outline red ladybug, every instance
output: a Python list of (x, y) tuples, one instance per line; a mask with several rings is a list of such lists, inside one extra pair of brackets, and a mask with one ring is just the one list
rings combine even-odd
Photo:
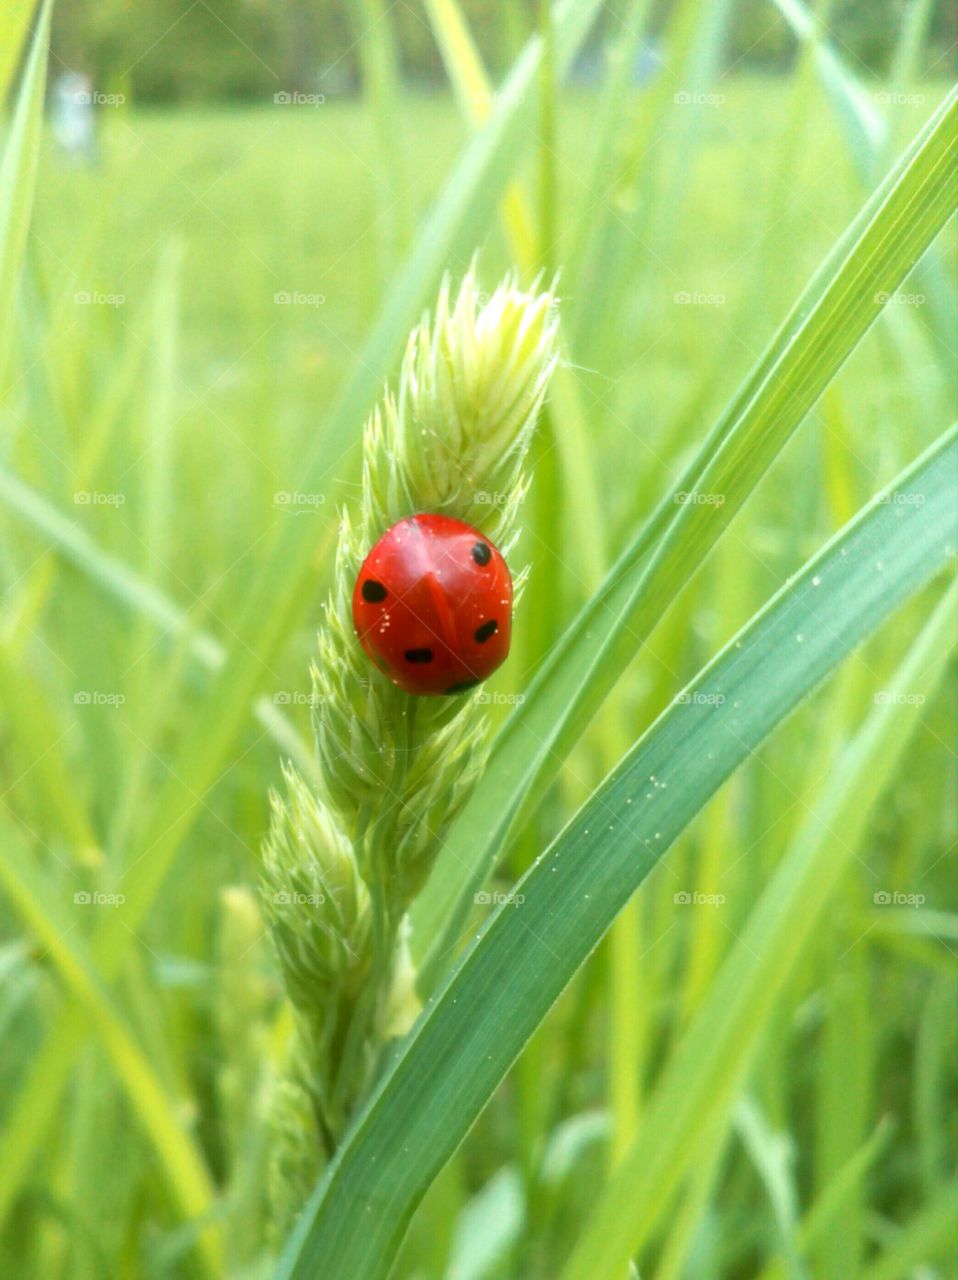
[(399, 687), (414, 695), (458, 694), (486, 679), (505, 659), (510, 647), (513, 588), (510, 572), (500, 552), (480, 531), (461, 521), (442, 515), (418, 514), (393, 524), (380, 538), (362, 564), (353, 593), (353, 620), (361, 644), (374, 663)]

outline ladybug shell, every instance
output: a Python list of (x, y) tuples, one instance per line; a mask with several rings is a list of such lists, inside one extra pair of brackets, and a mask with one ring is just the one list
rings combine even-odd
[(505, 659), (510, 647), (513, 588), (510, 572), (500, 552), (480, 531), (462, 522), (443, 515), (418, 514), (393, 524), (371, 549), (360, 570), (353, 593), (353, 621), (361, 644), (378, 668), (407, 693), (422, 695), (458, 694), (487, 678)]

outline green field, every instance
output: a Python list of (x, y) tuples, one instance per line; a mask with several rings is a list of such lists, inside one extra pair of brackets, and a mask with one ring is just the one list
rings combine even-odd
[[(275, 1120), (293, 1021), (259, 899), (261, 849), (285, 758), (313, 777), (309, 669), (331, 584), (340, 510), (359, 504), (362, 427), (446, 270), (456, 287), (473, 259), (486, 291), (515, 263), (523, 281), (557, 272), (562, 359), (537, 440), (512, 568), (529, 567), (510, 659), (487, 687), (491, 729), (566, 705), (547, 660), (566, 633), (593, 647), (616, 632), (615, 680), (555, 747), (483, 886), (507, 893), (585, 803), (613, 831), (612, 790), (594, 799), (601, 780), (715, 654), (886, 485), (874, 581), (907, 554), (890, 523), (898, 512), (932, 548), (901, 607), (880, 596), (853, 651), (806, 699), (789, 652), (769, 645), (729, 732), (748, 758), (713, 797), (691, 802), (675, 842), (562, 993), (416, 1207), (394, 1280), (572, 1280), (627, 1273), (601, 1246), (608, 1223), (622, 1225), (641, 1280), (948, 1280), (956, 1271), (956, 736), (949, 528), (921, 533), (935, 502), (895, 479), (955, 421), (956, 226), (933, 227), (934, 173), (908, 170), (904, 210), (875, 202), (875, 242), (863, 222), (823, 269), (823, 289), (857, 253), (830, 330), (815, 294), (790, 322), (790, 310), (888, 171), (948, 95), (945, 80), (919, 80), (890, 104), (842, 63), (829, 91), (808, 48), (788, 75), (714, 74), (689, 43), (686, 61), (641, 90), (530, 89), (478, 181), (464, 166), (474, 133), (447, 93), (226, 109), (100, 108), (97, 164), (72, 162), (43, 131), (29, 237), (0, 298), (13, 297), (0, 402), (0, 975), (0, 1273), (17, 1278), (271, 1276), (286, 1233), (276, 1202), (300, 1185), (278, 1168)], [(688, 511), (674, 555), (627, 617), (612, 606), (572, 623), (660, 503), (666, 520)], [(462, 851), (500, 817), (493, 808), (436, 836), (437, 870), (413, 911), (415, 957), (429, 954)], [(743, 427), (727, 483), (688, 507), (670, 496), (726, 411)], [(360, 1164), (336, 1190), (351, 1207), (341, 1234), (375, 1239), (381, 1194)], [(508, 983), (489, 985), (474, 1014), (495, 1042), (522, 1013)], [(321, 1208), (315, 1237), (335, 1262), (277, 1274), (360, 1280)], [(823, 575), (824, 613), (797, 617), (836, 637), (858, 605)], [(389, 1169), (429, 1133), (397, 1103)], [(524, 200), (535, 252), (526, 263), (504, 195), (511, 177)], [(778, 697), (801, 704), (765, 741), (752, 717)], [(464, 943), (488, 924), (494, 908), (473, 900), (453, 938)], [(916, 266), (893, 255), (924, 217), (930, 229)], [(808, 342), (811, 362), (787, 385), (787, 350)], [(453, 1075), (435, 1083), (436, 1112), (456, 1106)], [(754, 459), (791, 413), (797, 418), (753, 476)], [(29, 184), (21, 161), (0, 212)], [(459, 213), (435, 220), (457, 186), (466, 193)], [(764, 358), (769, 387), (741, 391)], [(501, 766), (488, 785), (503, 797), (511, 775)], [(550, 969), (529, 933), (528, 965)], [(597, 897), (607, 871), (595, 849)]]

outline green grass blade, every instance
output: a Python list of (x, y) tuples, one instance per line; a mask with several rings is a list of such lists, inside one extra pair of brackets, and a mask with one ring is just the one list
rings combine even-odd
[[(871, 808), (895, 772), (909, 719), (899, 706), (877, 706), (837, 763), (825, 792), (750, 917), (741, 939), (723, 966), (709, 996), (669, 1064), (657, 1088), (642, 1127), (620, 1169), (594, 1207), (561, 1280), (602, 1280), (619, 1275), (631, 1256), (645, 1243), (689, 1164), (697, 1131), (729, 1107), (774, 1002), (811, 937), (824, 904), (851, 860)], [(955, 590), (941, 603), (890, 684), (892, 690), (906, 693), (933, 690), (951, 656), (955, 635)], [(872, 541), (865, 567), (875, 574), (884, 549), (882, 541)], [(938, 552), (954, 519), (942, 510)], [(937, 459), (953, 465), (954, 446)], [(828, 570), (823, 567), (820, 576), (824, 587)]]
[[(602, 544), (602, 517), (586, 419), (579, 388), (565, 353), (553, 375), (549, 410), (543, 419), (533, 495), (536, 511), (547, 518), (535, 520), (537, 538), (555, 526), (555, 510), (565, 510), (574, 538), (577, 567), (589, 591), (598, 585), (607, 562)], [(495, 90), (456, 0), (427, 0), (426, 10), (461, 112), (474, 127), (486, 121)], [(544, 136), (539, 140), (540, 160), (539, 225), (537, 235), (521, 183), (512, 181), (501, 203), (501, 216), (512, 253), (523, 278), (530, 281), (541, 269), (552, 275), (556, 265), (552, 259), (555, 237), (551, 216), (543, 223), (546, 207), (555, 204), (555, 140)], [(543, 117), (555, 128), (555, 73), (554, 28), (542, 9), (542, 40), (544, 52), (539, 75)], [(557, 598), (554, 585), (541, 581), (544, 564), (538, 573), (538, 589), (548, 598)], [(540, 637), (530, 636), (529, 652), (535, 662), (545, 647)], [(549, 565), (556, 564), (554, 547), (550, 547)], [(549, 134), (542, 120), (537, 129), (544, 135)]]
[[(380, 315), (348, 381), (340, 393), (324, 428), (304, 461), (304, 489), (319, 490), (340, 465), (374, 399), (441, 275), (458, 249), (467, 254), (487, 216), (486, 211), (506, 186), (524, 131), (522, 125), (533, 109), (528, 100), (543, 56), (540, 39), (532, 37), (502, 88), (499, 104), (483, 130), (469, 143), (420, 231), (408, 259), (391, 286)], [(260, 576), (259, 585), (269, 599), (271, 616), (279, 618), (296, 601), (312, 550), (300, 521), (291, 523), (274, 560)], [(600, 7), (598, 0), (566, 0), (557, 6), (554, 22), (558, 65), (564, 70), (578, 51)], [(261, 616), (262, 600), (250, 608), (250, 617)], [(283, 584), (283, 601), (277, 600), (277, 581)]]
[[(515, 888), (521, 904), (501, 907), (394, 1058), (378, 1088), (307, 1207), (283, 1257), (278, 1276), (378, 1280), (386, 1275), (410, 1216), (434, 1177), (464, 1136), (527, 1040), (638, 885), (724, 780), (847, 653), (947, 562), (958, 538), (955, 476), (958, 451), (953, 431), (895, 482), (896, 504), (875, 500), (760, 612), (654, 724)], [(617, 1269), (584, 1274), (624, 1274), (628, 1254), (615, 1256)]]
[[(469, 902), (508, 842), (509, 835), (543, 795), (561, 763), (674, 598), (675, 584), (687, 582), (707, 557), (738, 510), (881, 311), (879, 299), (896, 288), (954, 211), (952, 172), (956, 141), (956, 94), (952, 93), (858, 216), (810, 284), (685, 473), (611, 569), (601, 589), (560, 638), (500, 736), (480, 788), (464, 808), (413, 911), (414, 942), (429, 981), (461, 931)], [(723, 505), (675, 504), (674, 493), (722, 494)]]
[[(192, 1222), (203, 1218), (213, 1209), (213, 1186), (202, 1159), (174, 1113), (172, 1104), (144, 1053), (130, 1035), (119, 1012), (97, 978), (94, 968), (72, 933), (77, 924), (56, 904), (66, 896), (63, 890), (48, 881), (32, 863), (16, 831), (7, 824), (2, 829), (3, 855), (0, 859), (0, 881), (19, 915), (40, 941), (59, 970), (65, 984), (99, 1034), (130, 1099), (162, 1162), (173, 1194), (185, 1217)], [(198, 1239), (209, 1275), (220, 1275), (220, 1249), (214, 1233), (205, 1229)]]
[(35, 32), (0, 168), (0, 381), (3, 377), (11, 340), (16, 293), (32, 208), (43, 120), (43, 108), (52, 5), (52, 0), (45, 0)]
[[(283, 531), (250, 588), (245, 614), (237, 629), (249, 641), (238, 646), (207, 698), (218, 713), (199, 717), (200, 731), (188, 735), (173, 765), (171, 780), (156, 804), (157, 817), (145, 839), (151, 857), (135, 861), (127, 887), (131, 917), (139, 919), (149, 907), (179, 844), (199, 812), (199, 796), (217, 775), (240, 727), (244, 724), (248, 706), (278, 645), (283, 642), (309, 593), (302, 589), (315, 558), (315, 540), (307, 521), (286, 521)], [(539, 63), (539, 43), (532, 41), (514, 71), (500, 108), (466, 151), (421, 233), (407, 266), (399, 276), (354, 373), (303, 466), (303, 490), (318, 491), (343, 457), (338, 442), (353, 440), (388, 367), (402, 345), (455, 241), (505, 181), (517, 109)], [(586, 34), (597, 7), (596, 0), (567, 0), (555, 18), (560, 65), (566, 66)], [(194, 780), (189, 790), (182, 787), (182, 778)]]
[(380, 0), (357, 0), (355, 16), (356, 40), (363, 67), (364, 95), (368, 99), (376, 136), (381, 208), (382, 278), (388, 280), (408, 240), (407, 181), (403, 160), (402, 103), (398, 54), (394, 32), (392, 7)]
[(0, 105), (4, 101), (15, 73), (20, 53), (30, 25), (30, 19), (35, 7), (34, 0), (9, 0), (0, 11)]
[[(283, 530), (252, 583), (235, 630), (240, 637), (205, 697), (196, 707), (194, 727), (184, 729), (165, 784), (160, 791), (141, 840), (130, 852), (130, 871), (122, 886), (128, 898), (123, 923), (106, 922), (94, 952), (108, 981), (120, 970), (134, 931), (152, 906), (180, 845), (202, 811), (205, 794), (219, 776), (278, 648), (284, 643), (311, 593), (303, 587), (314, 570), (315, 537), (306, 520), (285, 521)], [(502, 101), (486, 127), (467, 147), (422, 228), (403, 271), (398, 274), (383, 309), (347, 383), (303, 463), (301, 486), (305, 491), (326, 491), (328, 477), (335, 475), (351, 442), (357, 440), (363, 419), (443, 269), (458, 250), (471, 242), (489, 206), (508, 182), (520, 139), (519, 122), (540, 61), (539, 41), (531, 39), (503, 89)], [(555, 12), (558, 65), (566, 68), (588, 33), (599, 7), (598, 0), (565, 0)], [(42, 1138), (43, 1126), (24, 1123), (18, 1130), (17, 1156), (23, 1168), (30, 1144)], [(64, 1015), (52, 1028), (50, 1046), (70, 1043)], [(162, 609), (151, 585), (143, 583), (146, 597)], [(47, 1116), (54, 1114), (55, 1097), (44, 1098)], [(311, 753), (306, 752), (299, 763), (309, 771)], [(50, 1079), (67, 1080), (65, 1069), (58, 1076), (50, 1069)], [(109, 564), (112, 581), (117, 585), (116, 564)]]
[[(186, 640), (193, 658), (208, 671), (220, 671), (226, 660), (226, 649), (216, 638), (196, 626), (188, 612), (175, 603), (158, 587), (120, 559), (101, 549), (90, 535), (74, 521), (61, 514), (48, 500), (0, 463), (0, 502), (53, 544), (63, 557), (131, 612), (142, 616), (172, 638)], [(315, 756), (310, 746), (273, 701), (265, 696), (255, 700), (254, 711), (257, 719), (287, 755), (307, 774), (315, 772)]]
[(802, 0), (774, 0), (775, 5), (799, 41), (810, 48), (818, 74), (848, 137), (856, 168), (862, 180), (867, 178), (873, 173), (875, 157), (884, 149), (888, 128), (873, 104), (871, 96), (853, 75), (824, 36), (817, 18)]
[(958, 1225), (954, 1208), (958, 1193), (958, 1182), (951, 1180), (941, 1185), (941, 1189), (930, 1202), (905, 1226), (897, 1237), (884, 1251), (881, 1259), (863, 1272), (862, 1280), (905, 1280), (921, 1273), (921, 1265), (941, 1261), (945, 1269), (941, 1274), (947, 1275), (953, 1267), (958, 1251)]

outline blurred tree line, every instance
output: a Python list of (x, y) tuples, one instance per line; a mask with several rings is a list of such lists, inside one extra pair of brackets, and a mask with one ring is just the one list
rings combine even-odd
[[(350, 92), (362, 82), (363, 34), (374, 24), (383, 24), (407, 83), (429, 85), (442, 81), (442, 69), (421, 0), (225, 0), (58, 0), (55, 10), (54, 51), (60, 64), (90, 76), (99, 89), (121, 88), (137, 101), (261, 99), (281, 90), (332, 93)], [(883, 73), (909, 7), (923, 0), (832, 0), (827, 25), (840, 36), (845, 55), (862, 72)], [(741, 0), (735, 7), (727, 47), (728, 64), (758, 66), (768, 69), (787, 66), (795, 54), (794, 42), (771, 0)], [(493, 73), (501, 76), (535, 23), (539, 0), (461, 0), (462, 9)], [(958, 36), (958, 4), (939, 0), (932, 18), (930, 50), (941, 74), (951, 70), (950, 49)], [(610, 0), (595, 27), (592, 61), (605, 33), (615, 30), (628, 0)], [(678, 0), (658, 0), (651, 30), (661, 29)]]

